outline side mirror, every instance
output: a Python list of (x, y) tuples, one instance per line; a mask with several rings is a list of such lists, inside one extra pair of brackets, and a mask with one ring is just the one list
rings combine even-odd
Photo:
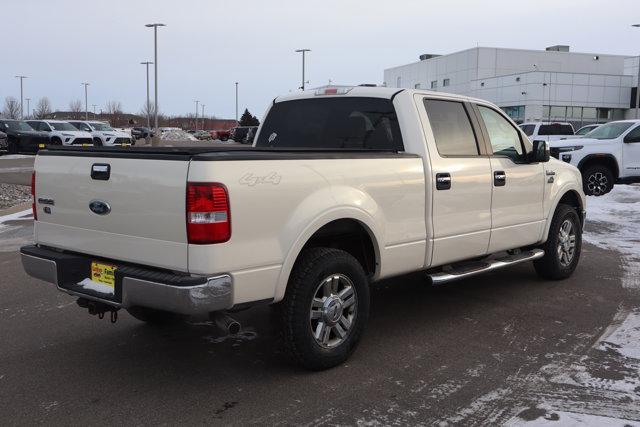
[(530, 154), (530, 163), (548, 162), (550, 158), (550, 152), (549, 145), (547, 141), (537, 140), (533, 140), (533, 150)]

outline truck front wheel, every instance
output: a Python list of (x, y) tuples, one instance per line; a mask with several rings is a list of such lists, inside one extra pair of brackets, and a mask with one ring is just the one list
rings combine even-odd
[(369, 290), (368, 281), (361, 265), (353, 256), (344, 251), (331, 248), (311, 248), (304, 251), (296, 263), (290, 277), (285, 297), (280, 304), (284, 350), (288, 357), (295, 363), (312, 370), (320, 370), (333, 367), (345, 361), (355, 349), (362, 335), (368, 318), (369, 306)]
[(582, 174), (583, 180), (583, 189), (586, 195), (599, 196), (606, 194), (612, 190), (614, 183), (614, 175), (608, 167), (601, 165), (593, 165), (595, 166), (590, 166), (585, 169)]
[(572, 274), (578, 263), (581, 252), (582, 234), (581, 223), (577, 212), (572, 206), (561, 204), (557, 207), (552, 220), (547, 240), (542, 248), (545, 252), (544, 256), (534, 262), (534, 267), (538, 275), (543, 278), (553, 280), (559, 280), (567, 278)]

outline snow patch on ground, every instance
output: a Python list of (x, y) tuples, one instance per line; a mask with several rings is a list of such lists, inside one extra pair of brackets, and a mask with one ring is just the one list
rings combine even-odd
[(631, 289), (640, 289), (640, 186), (634, 185), (616, 185), (611, 192), (604, 196), (587, 198), (587, 217), (586, 230), (583, 236), (584, 240), (604, 249), (616, 251), (620, 254), (624, 270), (623, 281), (623, 287)]
[(589, 426), (610, 427), (637, 426), (639, 425), (624, 419), (561, 411), (546, 410), (543, 408), (532, 408), (528, 410), (532, 416), (538, 416), (532, 420), (524, 420), (519, 417), (514, 417), (503, 425), (508, 426), (529, 426), (544, 427), (551, 426), (555, 427), (562, 426)]
[(14, 154), (10, 155), (2, 155), (0, 156), (0, 160), (8, 160), (21, 159), (25, 159), (29, 158), (31, 159), (35, 157), (34, 155), (27, 155)]
[(622, 322), (613, 324), (605, 333), (601, 339), (597, 348), (604, 351), (613, 351), (625, 357), (640, 360), (640, 310), (636, 309), (626, 315)]
[(3, 216), (0, 216), (0, 226), (9, 221), (22, 220), (29, 220), (33, 219), (32, 211), (33, 210), (30, 209), (26, 210), (7, 215)]

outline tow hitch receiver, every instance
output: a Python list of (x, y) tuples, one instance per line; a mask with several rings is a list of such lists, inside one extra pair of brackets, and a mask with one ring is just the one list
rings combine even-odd
[(118, 318), (118, 311), (120, 309), (101, 302), (93, 301), (83, 298), (80, 298), (76, 301), (78, 306), (84, 308), (88, 309), (89, 314), (93, 315), (97, 315), (100, 319), (104, 318), (105, 313), (110, 313), (110, 319), (111, 323), (116, 323)]

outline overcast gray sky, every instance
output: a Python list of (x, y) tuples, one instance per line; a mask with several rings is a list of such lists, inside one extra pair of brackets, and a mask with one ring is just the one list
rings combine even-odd
[(25, 82), (25, 96), (34, 100), (48, 96), (56, 109), (67, 109), (71, 100), (85, 98), (81, 82), (89, 81), (89, 103), (102, 107), (110, 100), (119, 100), (127, 112), (138, 112), (145, 101), (145, 70), (139, 62), (153, 59), (153, 30), (144, 27), (144, 23), (161, 22), (168, 26), (159, 30), (159, 102), (161, 111), (171, 114), (193, 112), (195, 98), (206, 104), (205, 113), (228, 119), (234, 116), (234, 81), (240, 81), (240, 104), (260, 117), (274, 96), (296, 90), (300, 83), (300, 56), (292, 51), (298, 48), (311, 48), (307, 63), (307, 74), (311, 87), (326, 84), (330, 79), (337, 84), (381, 83), (385, 68), (415, 61), (420, 53), (447, 53), (476, 46), (542, 49), (552, 44), (569, 44), (574, 51), (636, 55), (640, 52), (640, 28), (630, 28), (631, 23), (640, 23), (640, 3), (636, 0), (577, 0), (497, 1), (331, 0), (313, 1), (293, 0), (267, 1), (127, 0), (92, 1), (66, 0), (0, 0), (0, 26), (2, 33), (0, 64), (0, 98), (19, 95), (19, 83), (13, 76), (21, 73), (30, 77)]

